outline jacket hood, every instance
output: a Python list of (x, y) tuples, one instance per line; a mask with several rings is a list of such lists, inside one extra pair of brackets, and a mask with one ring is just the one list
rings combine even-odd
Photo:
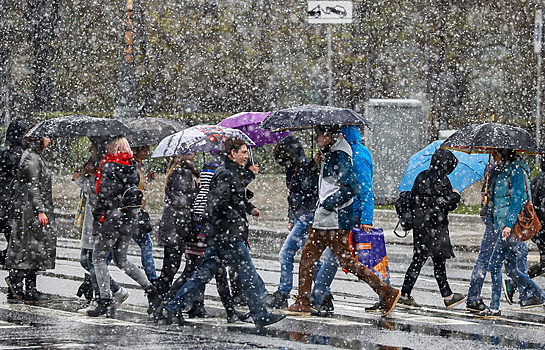
[(329, 152), (342, 151), (346, 153), (351, 157), (353, 156), (353, 153), (351, 148), (347, 141), (343, 138), (345, 137), (341, 137), (336, 141), (334, 142), (329, 151)]
[(456, 167), (458, 163), (458, 159), (456, 157), (451, 151), (444, 149), (438, 149), (433, 153), (430, 164), (430, 168), (445, 174), (446, 175), (450, 174)]
[(353, 126), (342, 126), (341, 129), (343, 135), (346, 141), (351, 145), (358, 144), (362, 144), (361, 132), (360, 131), (359, 127)]
[(5, 142), (15, 145), (22, 145), (22, 140), (24, 135), (30, 126), (30, 125), (23, 121), (15, 120), (10, 123), (6, 132), (6, 138)]
[(308, 161), (307, 157), (306, 157), (303, 146), (297, 137), (292, 135), (288, 135), (280, 141), (280, 143), (291, 150), (293, 154), (297, 157), (300, 164), (302, 164)]

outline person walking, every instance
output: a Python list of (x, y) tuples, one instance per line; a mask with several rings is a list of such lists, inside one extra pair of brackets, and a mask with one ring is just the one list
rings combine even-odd
[[(97, 172), (100, 160), (104, 154), (108, 139), (93, 139), (89, 149), (90, 157), (83, 166), (83, 173), (79, 172), (74, 172), (72, 179), (79, 186), (86, 197), (85, 210), (81, 233), (81, 242), (80, 265), (89, 273), (84, 275), (84, 281), (78, 289), (77, 294), (79, 296), (86, 294), (91, 298), (89, 305), (77, 311), (85, 316), (89, 310), (94, 310), (98, 305), (99, 294), (100, 290), (96, 278), (95, 270), (92, 259), (92, 254), (97, 236), (93, 234), (93, 219), (92, 212), (97, 199), (96, 186), (97, 176)], [(110, 288), (113, 294), (114, 308), (116, 309), (128, 298), (130, 294), (126, 289), (122, 287), (112, 278), (110, 278)], [(107, 261), (109, 263), (111, 259), (111, 254), (109, 254)]]
[[(153, 181), (156, 177), (156, 172), (154, 171), (144, 175), (144, 165), (143, 161), (148, 157), (150, 146), (146, 145), (147, 146), (133, 147), (132, 150), (134, 155), (134, 159), (137, 165), (140, 176), (140, 181), (137, 187), (143, 192), (142, 204), (139, 209), (138, 218), (139, 216), (138, 232), (132, 236), (134, 242), (137, 243), (141, 251), (141, 262), (147, 277), (151, 283), (156, 285), (158, 279), (153, 254), (153, 244), (149, 233), (151, 232), (152, 228), (149, 221), (143, 221), (146, 216), (149, 220), (149, 214), (145, 211), (146, 201), (146, 185), (148, 181)], [(148, 313), (152, 313), (150, 309)]]
[[(286, 173), (286, 185), (289, 191), (288, 200), (288, 228), (290, 232), (285, 241), (279, 254), (279, 260), (281, 269), (280, 280), (277, 289), (266, 302), (268, 307), (280, 309), (288, 307), (288, 300), (293, 284), (293, 273), (294, 257), (298, 250), (302, 248), (306, 241), (314, 216), (314, 212), (318, 198), (318, 183), (319, 169), (316, 163), (307, 159), (302, 145), (297, 137), (288, 135), (274, 146), (272, 153), (273, 157), (278, 164), (285, 167)], [(325, 264), (332, 266), (326, 270), (336, 270), (337, 263), (329, 248), (324, 255)], [(316, 272), (320, 271), (322, 265), (320, 261), (317, 262)]]
[(57, 238), (52, 193), (51, 173), (42, 157), (42, 153), (50, 143), (50, 139), (46, 137), (32, 138), (24, 137), (22, 144), (25, 149), (22, 155), (18, 169), (14, 191), (12, 228), (6, 257), (5, 266), (10, 271), (6, 281), (9, 288), (8, 301), (18, 300), (30, 304), (51, 302), (52, 300), (37, 289), (36, 278), (38, 271), (42, 271), (55, 268), (56, 248)]
[(177, 293), (175, 298), (165, 307), (163, 315), (167, 323), (185, 323), (181, 312), (202, 291), (202, 287), (212, 279), (223, 261), (235, 271), (242, 284), (244, 293), (254, 324), (258, 327), (263, 327), (282, 320), (285, 316), (269, 313), (260, 294), (258, 275), (251, 259), (249, 250), (246, 242), (248, 238), (248, 226), (247, 213), (255, 217), (259, 216), (260, 212), (246, 197), (245, 171), (244, 166), (248, 158), (247, 144), (240, 138), (233, 137), (225, 140), (222, 147), (223, 159), (222, 165), (218, 168), (211, 179), (207, 201), (207, 217), (206, 221), (207, 243), (207, 249), (204, 257), (196, 272)]
[(321, 153), (316, 155), (320, 163), (319, 188), (319, 204), (315, 211), (313, 225), (302, 252), (299, 270), (299, 292), (296, 302), (287, 309), (282, 309), (281, 313), (292, 315), (311, 315), (311, 304), (310, 297), (312, 282), (312, 276), (317, 262), (323, 251), (329, 247), (340, 265), (368, 284), (378, 295), (384, 299), (384, 307), (381, 313), (386, 316), (392, 312), (400, 297), (400, 291), (383, 282), (370, 270), (356, 259), (351, 253), (349, 245), (349, 233), (353, 226), (353, 197), (359, 193), (357, 178), (352, 163), (352, 151), (350, 146), (342, 136), (339, 125), (316, 127), (316, 141)]
[(493, 151), (494, 158), (498, 159), (496, 180), (494, 188), (494, 208), (493, 212), (494, 228), (497, 232), (497, 240), (490, 259), (489, 267), (492, 283), (492, 296), (489, 308), (481, 312), (477, 315), (488, 318), (498, 318), (502, 315), (499, 308), (502, 285), (501, 269), (504, 262), (507, 275), (513, 279), (519, 287), (528, 289), (541, 304), (545, 301), (545, 292), (534, 283), (525, 272), (525, 267), (520, 268), (517, 264), (517, 258), (520, 242), (512, 236), (511, 231), (524, 202), (530, 198), (531, 194), (528, 184), (529, 169), (526, 163), (516, 156), (516, 151), (509, 149), (499, 149)]
[(107, 264), (108, 253), (112, 252), (114, 263), (142, 287), (147, 295), (150, 305), (156, 294), (156, 290), (141, 270), (127, 259), (128, 248), (131, 237), (137, 229), (137, 213), (142, 201), (142, 193), (137, 188), (140, 178), (136, 164), (133, 159), (132, 151), (126, 137), (117, 137), (108, 143), (105, 154), (101, 160), (98, 170), (96, 190), (98, 197), (92, 212), (94, 229), (98, 237), (95, 242), (92, 258), (99, 289), (99, 296), (98, 305), (95, 309), (87, 311), (88, 316), (96, 317), (102, 315), (109, 317), (115, 317), (115, 307), (112, 301), (112, 294), (110, 288), (110, 277)]
[(411, 191), (413, 202), (413, 257), (410, 265), (406, 272), (398, 305), (400, 307), (411, 309), (420, 309), (421, 307), (414, 299), (411, 294), (420, 272), (428, 257), (432, 258), (435, 277), (446, 308), (450, 309), (466, 301), (466, 296), (451, 291), (447, 278), (446, 269), (446, 259), (453, 258), (454, 254), (449, 235), (448, 222), (448, 212), (456, 208), (461, 198), (459, 192), (453, 188), (447, 176), (454, 170), (459, 162), (452, 152), (444, 149), (437, 149), (432, 156), (429, 168), (417, 175)]
[[(18, 120), (14, 120), (8, 126), (4, 145), (0, 149), (0, 233), (4, 234), (7, 243), (11, 234), (10, 214), (12, 211), (12, 204), (14, 185), (14, 180), (17, 175), (18, 168), (23, 151), (22, 140), (24, 135), (29, 128), (29, 126), (26, 122)], [(7, 246), (5, 250), (0, 251), (0, 268), (4, 266), (7, 250)]]
[(165, 204), (158, 232), (158, 245), (164, 247), (164, 253), (163, 266), (157, 284), (157, 299), (154, 303), (155, 309), (159, 306), (171, 287), (175, 275), (178, 271), (181, 264), (182, 257), (185, 251), (185, 243), (186, 239), (197, 236), (196, 226), (192, 218), (191, 208), (199, 190), (199, 173), (194, 166), (195, 153), (174, 157), (170, 161), (165, 182)]

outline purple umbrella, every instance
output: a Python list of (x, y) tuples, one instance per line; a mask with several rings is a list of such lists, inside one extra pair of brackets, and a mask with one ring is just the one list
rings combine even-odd
[(291, 132), (272, 132), (267, 129), (263, 129), (259, 128), (260, 123), (271, 113), (269, 112), (241, 112), (225, 119), (218, 124), (220, 126), (238, 129), (244, 132), (255, 144), (253, 147), (274, 143), (279, 141)]

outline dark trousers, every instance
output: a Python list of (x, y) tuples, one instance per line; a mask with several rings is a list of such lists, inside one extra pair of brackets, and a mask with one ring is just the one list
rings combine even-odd
[(540, 258), (538, 263), (531, 265), (528, 269), (528, 274), (531, 279), (532, 279), (545, 273), (545, 244), (544, 244), (540, 241), (536, 243), (536, 244), (538, 248)]
[[(412, 261), (405, 275), (403, 286), (401, 290), (402, 296), (410, 296), (410, 295), (419, 276), (421, 270), (427, 260), (428, 256), (424, 256), (414, 252)], [(446, 259), (438, 257), (432, 257), (434, 268), (434, 274), (442, 296), (447, 297), (453, 294), (447, 280), (446, 269), (445, 262), (446, 264)]]
[(384, 297), (390, 289), (389, 285), (383, 282), (369, 269), (355, 258), (351, 252), (349, 244), (349, 234), (350, 230), (328, 230), (314, 229), (311, 227), (310, 232), (302, 252), (299, 270), (299, 291), (298, 301), (303, 304), (310, 304), (310, 296), (313, 277), (317, 262), (326, 248), (329, 247), (339, 264), (344, 268), (369, 285), (380, 297)]
[(36, 282), (36, 278), (37, 270), (27, 270), (9, 269), (9, 279), (11, 284), (14, 288), (17, 294), (21, 293), (22, 295), (25, 286), (27, 292), (32, 291), (36, 291), (37, 289)]
[(175, 274), (177, 273), (180, 267), (181, 263), (182, 257), (185, 251), (185, 244), (181, 243), (179, 246), (173, 247), (165, 246), (164, 251), (163, 267), (162, 267), (160, 276), (157, 282), (157, 291), (159, 296), (162, 297), (168, 292), (174, 279)]
[[(198, 266), (202, 263), (204, 256), (185, 253), (186, 263), (183, 273), (174, 282), (163, 300), (166, 302), (170, 302), (176, 295), (178, 291), (194, 274), (197, 270)], [(215, 275), (217, 291), (228, 316), (233, 315), (235, 310), (229, 287), (227, 271), (223, 263), (221, 263)], [(192, 303), (187, 303), (191, 310), (197, 311), (200, 308), (204, 307), (204, 292), (205, 286), (204, 284)]]

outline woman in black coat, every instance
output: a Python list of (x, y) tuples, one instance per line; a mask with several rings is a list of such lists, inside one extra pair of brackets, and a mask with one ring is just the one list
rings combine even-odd
[(454, 170), (458, 162), (457, 158), (449, 150), (439, 149), (432, 155), (429, 169), (422, 172), (416, 178), (411, 191), (413, 202), (413, 259), (406, 273), (398, 306), (416, 310), (421, 307), (410, 295), (422, 268), (428, 257), (431, 257), (434, 265), (434, 274), (444, 300), (445, 306), (449, 309), (464, 302), (466, 297), (458, 293), (453, 294), (447, 280), (445, 263), (448, 258), (455, 257), (450, 240), (448, 226), (448, 212), (456, 208), (460, 200), (460, 194), (452, 186), (447, 176)]
[(96, 317), (104, 314), (109, 317), (115, 317), (115, 311), (110, 288), (110, 277), (107, 265), (107, 255), (112, 252), (115, 264), (140, 285), (144, 288), (150, 302), (154, 299), (156, 291), (144, 273), (135, 265), (127, 260), (127, 252), (133, 233), (137, 231), (138, 217), (138, 210), (142, 202), (142, 194), (138, 187), (140, 175), (128, 142), (123, 136), (111, 141), (107, 147), (107, 152), (101, 160), (97, 177), (97, 198), (93, 213), (94, 233), (98, 235), (94, 246), (92, 258), (100, 293), (97, 309), (87, 311), (87, 315)]
[[(51, 173), (41, 155), (50, 142), (49, 138), (23, 138), (24, 151), (18, 168), (17, 179), (14, 190), (12, 232), (9, 241), (5, 265), (9, 271), (9, 275), (6, 279), (9, 288), (8, 301), (23, 301), (30, 304), (51, 302), (52, 300), (36, 290), (36, 275), (38, 271), (55, 268), (56, 248), (56, 235), (52, 191)], [(22, 289), (26, 283), (26, 292)]]

